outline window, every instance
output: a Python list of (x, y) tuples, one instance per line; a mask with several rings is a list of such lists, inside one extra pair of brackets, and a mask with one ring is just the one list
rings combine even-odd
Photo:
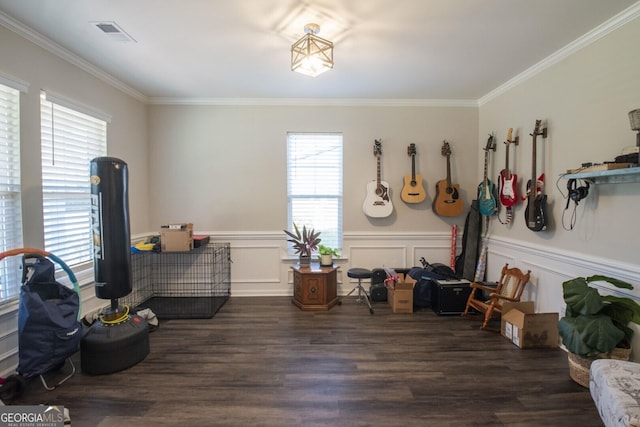
[(91, 159), (106, 155), (106, 143), (107, 121), (76, 110), (87, 108), (77, 106), (61, 97), (43, 92), (41, 96), (42, 189), (43, 198), (44, 242), (46, 250), (55, 254), (71, 267), (78, 267), (93, 261), (93, 251), (91, 237), (91, 215), (89, 169)]
[[(23, 247), (22, 236), (20, 178), (20, 107), (19, 102), (20, 92), (10, 87), (0, 84), (0, 252)], [(17, 298), (21, 284), (20, 269), (20, 257), (12, 256), (4, 259), (0, 264), (0, 303)]]
[(305, 225), (321, 232), (322, 244), (335, 248), (342, 248), (342, 167), (343, 139), (341, 134), (289, 133), (287, 139), (287, 178), (288, 200), (288, 229), (292, 230), (294, 222), (300, 227)]

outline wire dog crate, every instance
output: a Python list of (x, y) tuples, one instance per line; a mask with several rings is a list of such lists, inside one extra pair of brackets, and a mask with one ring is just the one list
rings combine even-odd
[(159, 319), (211, 318), (230, 297), (230, 243), (210, 243), (189, 252), (167, 252), (157, 253), (145, 252), (132, 254), (132, 271), (133, 291), (121, 301), (131, 306), (151, 309)]

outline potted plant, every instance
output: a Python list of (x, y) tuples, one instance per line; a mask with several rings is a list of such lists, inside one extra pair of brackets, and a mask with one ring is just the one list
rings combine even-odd
[(559, 333), (562, 338), (562, 342), (568, 351), (570, 374), (572, 379), (585, 387), (589, 387), (589, 370), (592, 360), (599, 358), (605, 358), (628, 359), (631, 351), (631, 339), (633, 335), (633, 330), (627, 326), (631, 322), (640, 324), (640, 305), (630, 298), (609, 295), (601, 296), (598, 290), (588, 285), (593, 282), (604, 281), (622, 289), (633, 289), (633, 285), (617, 279), (601, 275), (595, 275), (590, 277), (577, 277), (563, 283), (563, 295), (566, 305), (566, 312), (564, 317), (559, 320)]
[(333, 248), (320, 244), (318, 246), (318, 252), (320, 256), (320, 266), (333, 266), (333, 257), (339, 257), (339, 251), (337, 248)]
[(300, 266), (311, 264), (310, 263), (312, 251), (316, 251), (321, 240), (319, 237), (321, 233), (316, 231), (312, 228), (307, 228), (305, 224), (301, 232), (298, 226), (293, 222), (294, 232), (283, 230), (288, 237), (287, 241), (292, 243), (292, 246), (296, 254), (299, 254)]

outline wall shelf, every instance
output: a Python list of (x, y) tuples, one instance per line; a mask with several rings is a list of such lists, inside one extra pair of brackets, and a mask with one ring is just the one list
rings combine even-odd
[(640, 167), (629, 167), (629, 168), (609, 170), (602, 171), (569, 173), (561, 175), (564, 179), (581, 179), (588, 180), (596, 184), (617, 183), (623, 183), (640, 182)]

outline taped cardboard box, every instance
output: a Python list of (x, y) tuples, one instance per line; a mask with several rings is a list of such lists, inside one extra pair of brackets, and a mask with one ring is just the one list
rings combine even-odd
[(392, 308), (393, 313), (413, 313), (413, 289), (416, 281), (407, 274), (399, 273), (398, 275), (398, 279), (395, 283), (391, 282), (387, 282), (388, 294), (388, 301)]
[(179, 223), (177, 224), (170, 224), (161, 226), (160, 236), (161, 246), (161, 252), (187, 252), (193, 250), (193, 223)]
[(559, 313), (535, 313), (533, 301), (527, 301), (525, 302), (506, 302), (503, 304), (501, 321), (501, 334), (515, 345), (521, 348), (557, 348), (559, 339), (558, 326)]

